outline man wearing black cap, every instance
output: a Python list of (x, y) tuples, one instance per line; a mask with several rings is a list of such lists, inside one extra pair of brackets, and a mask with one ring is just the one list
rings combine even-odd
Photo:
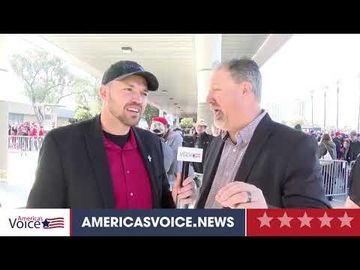
[(157, 91), (159, 83), (155, 76), (135, 62), (129, 61), (119, 61), (111, 66), (104, 74), (99, 92), (103, 103), (101, 114), (95, 118), (72, 125), (55, 129), (48, 133), (40, 151), (36, 179), (29, 196), (27, 204), (27, 208), (122, 208), (126, 209), (167, 208), (175, 207), (176, 196), (184, 204), (191, 203), (194, 197), (193, 184), (190, 178), (185, 180), (181, 188), (179, 176), (172, 192), (169, 191), (169, 186), (163, 164), (163, 156), (160, 139), (155, 135), (147, 131), (135, 127), (146, 107), (148, 91)]

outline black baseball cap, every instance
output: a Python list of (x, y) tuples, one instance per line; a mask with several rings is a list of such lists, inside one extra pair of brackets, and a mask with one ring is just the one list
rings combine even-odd
[(155, 91), (158, 89), (159, 85), (157, 78), (151, 73), (147, 71), (145, 71), (143, 67), (137, 63), (133, 61), (118, 61), (110, 66), (105, 72), (102, 79), (102, 84), (106, 84), (114, 80), (120, 80), (124, 79), (129, 76), (134, 75), (138, 75), (144, 78), (147, 82), (148, 90), (151, 91)]

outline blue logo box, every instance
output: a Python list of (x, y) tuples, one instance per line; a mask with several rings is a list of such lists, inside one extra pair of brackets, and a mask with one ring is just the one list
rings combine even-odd
[(87, 210), (71, 209), (72, 223), (71, 235), (74, 236), (245, 236), (245, 210), (217, 209), (162, 209), (140, 210)]

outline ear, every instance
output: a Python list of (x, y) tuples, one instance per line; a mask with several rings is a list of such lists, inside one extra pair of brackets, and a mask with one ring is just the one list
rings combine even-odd
[(253, 87), (251, 83), (247, 81), (243, 81), (245, 82), (242, 82), (243, 86), (242, 90), (243, 95), (247, 95), (251, 93), (253, 93)]
[(99, 93), (100, 93), (100, 96), (103, 101), (106, 100), (108, 93), (107, 91), (108, 87), (104, 85), (101, 85)]

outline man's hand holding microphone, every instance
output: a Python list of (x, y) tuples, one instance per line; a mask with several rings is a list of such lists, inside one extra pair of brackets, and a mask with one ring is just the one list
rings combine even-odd
[(189, 204), (192, 204), (196, 200), (195, 183), (193, 179), (189, 174), (189, 166), (191, 162), (201, 162), (202, 158), (203, 150), (199, 148), (185, 147), (179, 147), (178, 149), (177, 160), (183, 162), (182, 167), (182, 172), (177, 174), (176, 180), (172, 191), (172, 195), (178, 209), (179, 208), (187, 208)]

